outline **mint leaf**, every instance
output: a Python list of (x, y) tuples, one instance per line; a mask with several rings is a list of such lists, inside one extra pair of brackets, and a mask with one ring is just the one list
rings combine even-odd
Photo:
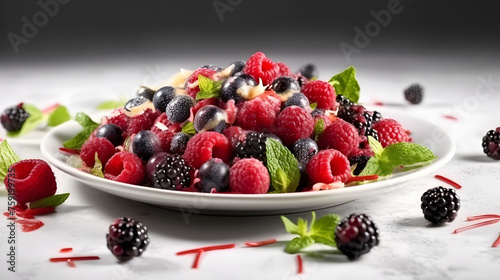
[(198, 76), (198, 81), (200, 90), (197, 94), (196, 96), (196, 100), (206, 99), (220, 96), (220, 90), (222, 86), (222, 82), (220, 81), (214, 81), (201, 75)]
[(7, 140), (5, 140), (0, 143), (0, 181), (3, 182), (8, 172), (9, 167), (20, 160), (19, 156), (13, 151), (12, 147), (8, 144)]
[(266, 141), (266, 153), (267, 165), (271, 179), (271, 184), (275, 192), (280, 193), (295, 192), (296, 189), (299, 183), (300, 176), (300, 172), (298, 168), (298, 162), (292, 153), (284, 146), (276, 140), (269, 137)]
[(298, 234), (299, 230), (298, 226), (296, 225), (292, 222), (285, 216), (281, 216), (281, 218), (285, 226), (286, 231), (289, 233), (294, 234)]
[(54, 127), (59, 125), (71, 119), (71, 116), (68, 110), (65, 106), (60, 105), (49, 114), (47, 121), (47, 125), (50, 127)]
[(335, 246), (335, 229), (340, 221), (340, 216), (333, 214), (327, 214), (314, 222), (311, 226), (311, 236), (316, 242), (321, 243), (332, 246)]
[(322, 119), (318, 119), (314, 127), (313, 134), (318, 137), (323, 133), (325, 129), (324, 120)]
[(127, 100), (122, 100), (124, 99), (117, 101), (106, 101), (99, 104), (96, 108), (98, 110), (103, 110), (114, 109), (122, 107), (126, 104)]
[(317, 103), (315, 102), (310, 104), (310, 108), (313, 110), (317, 108)]
[(95, 163), (93, 167), (90, 172), (92, 174), (99, 177), (104, 178), (104, 175), (102, 170), (103, 166), (101, 162), (98, 157), (98, 153), (96, 151), (95, 156)]
[(337, 95), (342, 95), (350, 100), (355, 103), (357, 103), (359, 99), (360, 88), (355, 76), (356, 72), (355, 68), (351, 66), (345, 70), (343, 72), (332, 77), (329, 81), (333, 86)]
[(389, 146), (384, 149), (382, 156), (387, 157), (390, 165), (395, 166), (403, 165), (404, 166), (416, 164), (422, 162), (426, 162), (435, 159), (436, 157), (429, 149), (422, 145), (414, 143), (401, 142)]
[(94, 122), (90, 117), (83, 113), (79, 112), (75, 117), (75, 121), (77, 121), (83, 128), (75, 137), (69, 140), (64, 142), (63, 145), (64, 147), (74, 149), (80, 149), (81, 147), (92, 133), (99, 125), (99, 124)]
[(309, 236), (306, 236), (302, 237), (297, 237), (293, 239), (288, 243), (287, 244), (285, 248), (285, 252), (292, 254), (298, 253), (300, 250), (315, 244), (315, 240), (311, 237)]
[(194, 123), (192, 122), (187, 122), (183, 125), (182, 129), (182, 133), (183, 132), (189, 135), (193, 135), (196, 134), (196, 130), (194, 128)]
[(380, 143), (373, 137), (372, 136), (368, 136), (368, 140), (370, 148), (372, 149), (375, 155), (381, 156), (384, 149)]
[(60, 205), (66, 201), (70, 194), (68, 193), (64, 193), (62, 194), (58, 194), (48, 197), (29, 203), (29, 208), (31, 209), (42, 208), (42, 207), (55, 206), (53, 207)]
[(35, 129), (43, 120), (43, 113), (36, 107), (32, 105), (28, 104), (23, 104), (23, 108), (28, 114), (29, 112), (29, 117), (27, 118), (19, 131), (11, 132), (7, 132), (7, 136), (12, 137), (18, 137), (31, 131)]
[(378, 157), (374, 156), (368, 160), (368, 161), (365, 167), (359, 175), (360, 176), (371, 175), (378, 174), (380, 173), (379, 168), (380, 170), (380, 163)]

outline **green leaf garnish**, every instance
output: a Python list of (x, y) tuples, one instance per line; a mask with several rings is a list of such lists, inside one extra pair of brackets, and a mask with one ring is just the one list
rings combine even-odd
[(274, 192), (279, 193), (295, 192), (300, 180), (300, 172), (298, 168), (298, 161), (290, 151), (278, 141), (269, 137), (266, 141), (266, 153), (267, 165), (271, 179), (271, 184), (274, 190)]
[(324, 121), (323, 119), (318, 119), (315, 124), (313, 132), (316, 141), (316, 143), (320, 135), (324, 132), (325, 128)]
[(123, 100), (115, 101), (117, 100), (107, 101), (103, 102), (99, 104), (96, 108), (98, 110), (103, 110), (114, 109), (122, 107), (126, 104), (127, 100), (121, 99)]
[(93, 167), (90, 172), (92, 174), (98, 177), (104, 178), (104, 175), (102, 170), (103, 166), (101, 162), (98, 157), (98, 153), (96, 151), (95, 155), (94, 160), (95, 158), (95, 163)]
[(47, 125), (50, 127), (54, 127), (59, 125), (71, 119), (71, 116), (68, 110), (65, 106), (60, 105), (49, 114), (47, 121)]
[(216, 97), (216, 98), (220, 96), (220, 90), (222, 86), (222, 82), (220, 81), (214, 81), (199, 74), (198, 79), (200, 91), (199, 91), (196, 96), (196, 100), (206, 99)]
[(420, 166), (430, 162), (437, 158), (429, 149), (422, 145), (414, 143), (403, 142), (390, 145), (383, 149), (379, 142), (372, 137), (368, 136), (369, 143), (375, 154), (367, 163), (366, 166), (360, 174), (360, 176), (376, 174), (380, 176), (384, 176), (391, 175), (395, 167), (401, 166), (406, 167), (410, 167), (416, 165)]
[(313, 110), (317, 108), (317, 103), (315, 102), (310, 104), (310, 108)]
[(31, 131), (35, 129), (44, 119), (43, 117), (43, 113), (36, 107), (32, 105), (28, 104), (23, 104), (23, 108), (28, 114), (29, 112), (29, 117), (27, 118), (19, 131), (11, 132), (7, 132), (7, 136), (12, 137), (18, 137)]
[(32, 209), (40, 208), (44, 207), (53, 206), (58, 206), (65, 202), (68, 197), (69, 197), (70, 193), (65, 193), (61, 194), (58, 194), (48, 197), (29, 203), (29, 208)]
[(192, 122), (187, 122), (183, 125), (182, 129), (182, 133), (183, 132), (189, 135), (193, 135), (196, 134), (196, 130), (194, 128), (194, 123)]
[(0, 182), (4, 180), (8, 172), (9, 167), (20, 160), (19, 156), (13, 151), (12, 147), (8, 144), (7, 140), (5, 140), (0, 143)]
[(288, 233), (300, 235), (288, 243), (285, 249), (286, 252), (292, 254), (296, 253), (305, 248), (316, 243), (332, 246), (336, 246), (335, 239), (335, 229), (340, 221), (340, 217), (335, 214), (328, 214), (317, 220), (315, 212), (313, 210), (309, 231), (307, 228), (307, 221), (301, 218), (299, 218), (296, 225), (284, 216), (280, 216)]
[(79, 112), (75, 117), (75, 121), (76, 121), (81, 125), (83, 129), (73, 138), (69, 140), (64, 142), (63, 145), (64, 147), (74, 149), (80, 149), (81, 147), (88, 138), (92, 133), (99, 125), (99, 124), (94, 122), (90, 117), (83, 113)]
[(359, 99), (360, 88), (355, 76), (356, 72), (355, 68), (351, 66), (345, 70), (341, 73), (334, 76), (328, 81), (331, 83), (335, 89), (336, 94), (342, 95), (350, 100), (355, 103), (357, 103)]

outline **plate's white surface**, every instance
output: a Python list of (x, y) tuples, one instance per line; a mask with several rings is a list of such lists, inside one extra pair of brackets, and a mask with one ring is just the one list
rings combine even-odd
[(414, 142), (426, 144), (439, 158), (430, 165), (418, 169), (398, 174), (388, 180), (351, 187), (318, 192), (312, 192), (277, 194), (246, 195), (240, 194), (215, 194), (197, 193), (163, 190), (127, 184), (100, 178), (68, 166), (57, 156), (59, 147), (62, 147), (62, 142), (72, 137), (82, 129), (76, 122), (72, 121), (61, 125), (49, 131), (43, 139), (41, 145), (41, 151), (46, 160), (58, 168), (84, 184), (108, 193), (129, 199), (187, 212), (196, 213), (211, 213), (228, 215), (271, 214), (298, 212), (324, 208), (344, 203), (361, 198), (380, 194), (393, 188), (405, 182), (430, 173), (441, 167), (453, 157), (455, 150), (455, 143), (449, 134), (441, 128), (431, 123), (413, 116), (392, 110), (387, 112), (385, 110), (381, 112), (385, 118), (393, 118), (401, 122), (403, 126), (411, 131)]

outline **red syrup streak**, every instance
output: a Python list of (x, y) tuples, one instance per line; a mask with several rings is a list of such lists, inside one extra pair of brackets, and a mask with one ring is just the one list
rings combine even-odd
[(499, 247), (500, 245), (500, 234), (499, 236), (493, 244), (492, 247)]
[(194, 249), (187, 250), (179, 252), (176, 253), (177, 256), (189, 254), (198, 253), (200, 250), (205, 252), (209, 251), (218, 250), (228, 249), (235, 248), (237, 244), (233, 243), (231, 244), (219, 245), (203, 247)]
[(467, 217), (467, 221), (471, 221), (483, 219), (498, 218), (500, 218), (500, 215), (496, 214), (483, 214), (485, 215), (480, 215)]
[(74, 260), (68, 259), (67, 258), (67, 263), (70, 267), (75, 268), (76, 268), (76, 266), (74, 262), (72, 261)]
[(435, 178), (440, 180), (449, 184), (457, 189), (461, 189), (463, 187), (457, 183), (447, 178), (440, 175), (435, 175)]
[(302, 274), (303, 272), (303, 261), (301, 255), (297, 255), (297, 261), (298, 267), (297, 272), (298, 274)]
[(98, 260), (101, 258), (97, 256), (81, 256), (79, 257), (73, 257), (55, 258), (50, 258), (49, 261), (52, 262), (68, 262), (81, 261), (94, 260)]
[(25, 220), (16, 220), (17, 223), (20, 224), (22, 232), (30, 232), (38, 229), (44, 225), (44, 223), (38, 220), (31, 219), (27, 219)]
[(197, 269), (198, 267), (201, 256), (202, 255), (204, 251), (200, 249), (197, 253), (194, 261), (192, 267), (192, 269)]
[(384, 103), (381, 101), (375, 101), (374, 100), (373, 105), (378, 106), (384, 106)]
[(496, 219), (495, 219), (482, 222), (477, 223), (467, 226), (460, 228), (454, 230), (453, 234), (459, 233), (467, 230), (477, 228), (483, 226), (489, 225), (491, 224), (498, 223), (500, 220), (500, 218)]
[(60, 249), (60, 251), (58, 252), (63, 253), (68, 253), (73, 251), (73, 248), (69, 247), (70, 248), (64, 248)]
[(80, 150), (76, 149), (72, 149), (68, 148), (60, 147), (59, 150), (60, 151), (64, 153), (71, 154), (76, 154), (76, 155), (80, 154)]
[(42, 108), (42, 113), (45, 114), (51, 113), (53, 111), (58, 107), (61, 105), (58, 103), (56, 103), (54, 104), (43, 109)]
[(272, 244), (277, 242), (277, 240), (275, 239), (271, 239), (262, 241), (254, 242), (245, 242), (244, 245), (248, 247), (258, 247), (267, 245)]
[(454, 121), (459, 121), (459, 118), (455, 117), (457, 116), (449, 115), (443, 115), (444, 118)]
[(360, 181), (371, 180), (376, 180), (380, 177), (376, 174), (372, 175), (362, 176), (353, 176), (348, 179), (345, 183), (346, 185), (352, 182)]

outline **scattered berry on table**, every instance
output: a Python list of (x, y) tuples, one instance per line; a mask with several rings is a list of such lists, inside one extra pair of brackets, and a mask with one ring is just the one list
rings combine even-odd
[(117, 125), (111, 123), (107, 123), (99, 127), (95, 135), (96, 138), (105, 138), (111, 142), (114, 146), (118, 146), (122, 144), (124, 140), (122, 134), (123, 132), (121, 128)]
[(231, 155), (231, 147), (228, 139), (222, 134), (216, 132), (210, 131), (195, 134), (194, 136), (190, 138), (187, 144), (186, 149), (183, 156), (187, 163), (194, 168), (199, 169), (202, 164), (209, 160), (213, 158), (220, 158), (222, 161), (227, 163), (230, 159)]
[(249, 131), (244, 137), (244, 139), (238, 142), (235, 147), (236, 156), (240, 158), (253, 158), (257, 159), (265, 164), (266, 164), (266, 159), (265, 155), (266, 151), (266, 146), (267, 134), (253, 131)]
[(107, 162), (116, 152), (115, 147), (108, 139), (104, 138), (94, 138), (87, 141), (83, 144), (80, 152), (80, 156), (85, 164), (89, 167), (93, 167), (95, 163), (95, 155), (97, 152), (97, 156), (101, 162), (104, 167)]
[(197, 132), (208, 131), (215, 131), (220, 133), (226, 128), (227, 122), (226, 124), (227, 115), (225, 111), (218, 107), (213, 105), (207, 105), (198, 110), (194, 118), (194, 127)]
[(383, 119), (373, 125), (373, 129), (377, 130), (379, 141), (384, 148), (388, 146), (396, 143), (405, 142), (409, 142), (410, 138), (405, 130), (400, 123), (393, 119)]
[(154, 155), (162, 150), (159, 138), (155, 133), (149, 130), (143, 130), (138, 133), (134, 136), (132, 142), (131, 147), (132, 152), (138, 156), (138, 157), (144, 161), (146, 161)]
[(337, 247), (340, 251), (346, 255), (349, 259), (353, 260), (358, 258), (362, 255), (368, 253), (371, 249), (379, 244), (379, 231), (376, 225), (367, 215), (363, 214), (355, 215), (357, 214), (351, 214), (351, 215), (343, 219), (335, 229), (335, 239)]
[(45, 161), (38, 159), (28, 159), (26, 160), (22, 160), (11, 165), (4, 180), (5, 186), (14, 186), (13, 189), (9, 189), (9, 193), (16, 201), (20, 205), (35, 201), (54, 195), (57, 189), (57, 186), (54, 174), (49, 165)]
[(275, 128), (274, 132), (281, 140), (285, 146), (289, 146), (293, 145), (296, 141), (302, 138), (306, 138), (310, 137), (313, 132), (315, 123), (310, 113), (302, 108), (297, 106), (292, 106), (284, 109), (278, 116), (275, 123)]
[(314, 64), (310, 64), (310, 63), (299, 68), (298, 72), (306, 78), (310, 80), (318, 77), (318, 72), (317, 68)]
[(153, 101), (153, 97), (155, 93), (155, 91), (149, 88), (144, 86), (140, 86), (138, 90), (137, 91), (137, 96), (143, 97), (149, 100), (149, 101)]
[(252, 158), (245, 158), (237, 161), (230, 169), (230, 183), (229, 187), (230, 191), (234, 193), (247, 194), (264, 194), (268, 192), (270, 184), (270, 179), (269, 174), (266, 167), (259, 160)]
[(2, 114), (0, 118), (2, 126), (8, 131), (15, 132), (15, 131), (19, 131), (22, 127), (27, 118), (31, 115), (23, 109), (23, 103), (21, 103), (16, 106), (15, 106), (5, 109), (4, 113)]
[(308, 98), (310, 103), (317, 103), (317, 107), (321, 109), (332, 110), (336, 110), (336, 96), (335, 91), (332, 85), (324, 81), (316, 80), (305, 84), (302, 88), (302, 93)]
[(104, 171), (105, 178), (115, 181), (132, 184), (140, 184), (144, 180), (145, 174), (145, 168), (141, 159), (137, 156), (131, 152), (123, 151), (115, 154), (109, 159), (105, 166)]
[(404, 90), (404, 94), (405, 98), (409, 103), (414, 104), (419, 104), (422, 102), (423, 98), (423, 89), (421, 85), (417, 84), (414, 84)]
[(200, 184), (202, 192), (210, 193), (214, 191), (217, 192), (225, 191), (229, 187), (230, 170), (229, 166), (223, 162), (219, 159), (211, 159), (203, 164), (200, 168), (197, 176), (201, 179)]
[(358, 148), (359, 144), (359, 137), (358, 132), (355, 127), (351, 124), (339, 118), (337, 118), (332, 124), (328, 126), (320, 136), (318, 141), (318, 145), (320, 149), (335, 149), (339, 151), (346, 156), (350, 156), (350, 154)]
[(221, 88), (221, 99), (226, 102), (232, 99), (234, 100), (236, 104), (242, 103), (246, 100), (240, 95), (239, 90), (244, 87), (252, 87), (256, 86), (256, 82), (255, 82), (254, 78), (246, 74), (242, 74), (238, 76), (233, 76), (224, 81)]
[(191, 112), (191, 108), (194, 106), (195, 102), (193, 98), (189, 96), (185, 95), (177, 95), (170, 101), (166, 108), (166, 113), (168, 120), (172, 123), (181, 123), (187, 120), (190, 116)]
[(176, 95), (175, 90), (175, 88), (171, 86), (166, 86), (157, 90), (154, 94), (152, 101), (155, 109), (160, 111), (162, 113), (166, 111), (166, 107), (175, 96)]
[(368, 161), (371, 157), (366, 155), (354, 155), (356, 156), (351, 156), (348, 158), (351, 166), (357, 164), (356, 167), (353, 172), (354, 175), (359, 175), (363, 170), (365, 168)]
[(265, 54), (261, 52), (257, 52), (251, 56), (247, 61), (245, 66), (243, 70), (244, 73), (249, 75), (253, 77), (257, 83), (260, 79), (264, 85), (268, 85), (272, 83), (280, 74), (280, 69), (279, 65), (275, 63), (265, 56)]
[(117, 219), (110, 225), (108, 233), (106, 234), (107, 246), (108, 248), (117, 259), (121, 261), (127, 261), (135, 257), (141, 256), (146, 249), (150, 242), (148, 234), (148, 228), (142, 223), (131, 218), (122, 217)]
[(175, 154), (180, 154), (180, 155), (184, 154), (185, 150), (186, 150), (187, 144), (191, 136), (183, 132), (179, 132), (174, 135), (170, 144), (170, 151)]
[(300, 172), (303, 174), (306, 172), (306, 167), (309, 161), (319, 150), (316, 142), (310, 138), (303, 138), (298, 140), (294, 143), (292, 148), (292, 152), (296, 159), (297, 159)]
[(489, 157), (496, 160), (500, 160), (500, 127), (499, 127), (494, 130), (489, 130), (483, 138), (482, 141), (483, 152)]
[(451, 189), (447, 189), (441, 186), (427, 190), (422, 196), (421, 199), (421, 208), (424, 214), (424, 217), (429, 221), (435, 224), (443, 224), (448, 222), (452, 222), (457, 216), (457, 212), (460, 208), (460, 199), (455, 190)]
[(153, 175), (153, 187), (156, 188), (172, 190), (181, 190), (185, 188), (190, 186), (192, 169), (186, 164), (183, 158), (179, 155), (168, 155), (161, 163), (157, 165), (155, 171)]
[(321, 150), (315, 155), (310, 159), (306, 167), (307, 173), (312, 183), (323, 183), (327, 184), (335, 182), (340, 182), (345, 183), (351, 175), (350, 170), (350, 166), (347, 157), (340, 152), (331, 148), (326, 150)]

